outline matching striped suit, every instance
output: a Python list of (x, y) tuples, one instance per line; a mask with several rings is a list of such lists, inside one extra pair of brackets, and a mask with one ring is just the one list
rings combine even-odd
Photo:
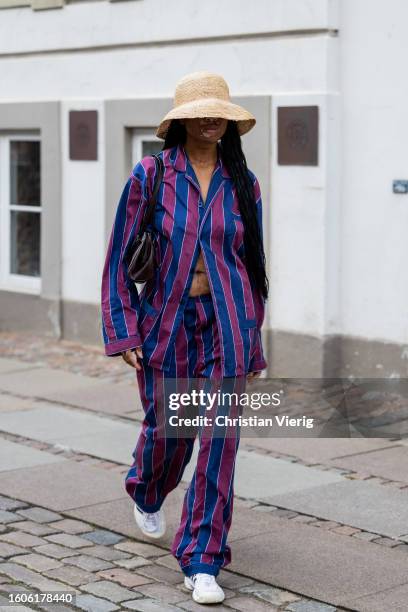
[[(218, 148), (218, 161), (212, 177), (205, 205), (202, 201), (198, 181), (182, 145), (160, 152), (164, 165), (164, 176), (158, 195), (154, 224), (157, 235), (159, 265), (154, 279), (145, 284), (139, 297), (134, 283), (126, 275), (125, 256), (140, 225), (154, 178), (155, 165), (152, 157), (143, 158), (135, 167), (127, 181), (120, 198), (107, 252), (102, 279), (102, 321), (105, 350), (108, 357), (141, 345), (151, 367), (169, 371), (172, 349), (182, 317), (200, 248), (201, 247), (210, 283), (221, 347), (221, 367), (223, 376), (239, 376), (249, 371), (266, 369), (267, 365), (262, 351), (261, 328), (264, 318), (264, 301), (259, 292), (252, 289), (243, 259), (244, 253), (243, 235), (244, 229), (233, 182), (224, 164)], [(258, 219), (262, 232), (262, 203), (259, 183), (254, 174), (250, 172), (256, 196)]]
[[(244, 262), (243, 224), (233, 183), (222, 160), (219, 146), (217, 163), (212, 176), (205, 205), (202, 201), (198, 181), (182, 145), (160, 152), (164, 165), (164, 176), (158, 195), (154, 220), (157, 242), (158, 265), (154, 279), (145, 284), (140, 295), (126, 273), (126, 253), (139, 228), (154, 178), (155, 167), (153, 158), (145, 157), (135, 166), (122, 192), (110, 238), (102, 278), (102, 323), (105, 352), (109, 357), (139, 346), (143, 349), (142, 369), (137, 371), (137, 380), (145, 416), (133, 456), (134, 461), (125, 478), (126, 490), (138, 506), (146, 512), (154, 512), (160, 509), (166, 497), (179, 483), (192, 454), (195, 436), (165, 436), (165, 423), (168, 413), (163, 383), (172, 378), (177, 381), (197, 377), (222, 390), (244, 393), (247, 372), (266, 368), (261, 339), (261, 328), (264, 318), (264, 301), (260, 294), (252, 289)], [(239, 426), (215, 432), (200, 429), (198, 458), (193, 477), (184, 497), (181, 521), (172, 545), (172, 551), (185, 575), (203, 572), (215, 575), (231, 561), (231, 553), (227, 538), (232, 519), (235, 462), (240, 436)], [(193, 297), (188, 296), (200, 247), (210, 283), (211, 294)], [(255, 191), (258, 221), (262, 230), (262, 204), (259, 184), (254, 174), (250, 172)], [(225, 406), (215, 403), (212, 416), (225, 413)], [(236, 417), (239, 407), (235, 406), (232, 410)]]

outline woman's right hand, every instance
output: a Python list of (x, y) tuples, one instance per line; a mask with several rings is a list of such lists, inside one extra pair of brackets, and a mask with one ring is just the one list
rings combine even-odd
[(122, 357), (127, 364), (135, 368), (139, 371), (143, 368), (137, 359), (142, 359), (143, 355), (141, 347), (137, 347), (134, 351), (130, 349), (121, 353)]

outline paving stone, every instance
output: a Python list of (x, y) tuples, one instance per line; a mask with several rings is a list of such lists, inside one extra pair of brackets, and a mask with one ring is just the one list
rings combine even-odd
[(73, 557), (64, 558), (63, 562), (69, 565), (72, 565), (88, 571), (93, 572), (111, 568), (115, 566), (111, 562), (92, 557), (84, 554)]
[(98, 576), (82, 569), (74, 566), (66, 565), (50, 570), (44, 572), (45, 575), (52, 579), (55, 579), (69, 584), (73, 586), (78, 586), (92, 582), (98, 580)]
[[(307, 521), (306, 522), (310, 523), (312, 526), (321, 528), (322, 529), (331, 529), (336, 528), (341, 526), (340, 524), (334, 521), (322, 520), (314, 520), (313, 522)], [(358, 532), (359, 530), (354, 528), (354, 532)]]
[(372, 542), (392, 548), (393, 547), (397, 546), (400, 542), (398, 540), (390, 539), (392, 538), (378, 537), (380, 538), (373, 539)]
[(1, 572), (14, 580), (33, 587), (43, 592), (46, 591), (54, 591), (76, 593), (77, 591), (71, 587), (67, 588), (67, 586), (62, 583), (48, 579), (36, 572), (14, 563), (4, 563), (1, 567)]
[[(253, 507), (253, 509), (257, 512), (271, 512), (277, 510), (277, 506), (265, 505), (261, 504), (263, 505), (258, 505)], [(247, 506), (250, 507), (252, 506)], [(297, 513), (292, 513), (295, 514)]]
[(289, 519), (296, 516), (297, 514), (297, 512), (292, 511), (284, 509), (279, 508), (275, 510), (273, 510), (273, 514), (276, 516)]
[[(128, 559), (120, 559), (115, 561), (115, 565), (128, 569), (135, 569), (142, 566), (151, 564), (151, 562), (144, 558), (139, 556), (135, 556)], [(155, 558), (155, 562), (160, 562), (160, 558)], [(177, 565), (177, 560), (176, 563)]]
[(32, 522), (34, 521), (21, 521), (23, 522), (13, 523), (9, 524), (9, 526), (31, 534), (34, 535), (41, 536), (45, 535), (49, 535), (56, 532), (56, 530), (48, 525)]
[(32, 547), (47, 543), (44, 539), (24, 532), (18, 531), (13, 531), (0, 536), (0, 541), (7, 542), (18, 546), (25, 547)]
[[(33, 504), (41, 504), (55, 511), (72, 509), (121, 498), (128, 495), (124, 489), (122, 478), (119, 474), (99, 469), (76, 462), (67, 460), (54, 466), (53, 464), (14, 471), (0, 473), (0, 490), (9, 496), (18, 495)], [(48, 486), (51, 481), (53, 483), (52, 487)], [(58, 517), (50, 520), (51, 521), (62, 517)]]
[(88, 540), (78, 536), (64, 533), (59, 533), (61, 534), (57, 534), (46, 536), (46, 539), (51, 542), (74, 549), (87, 547), (93, 544)]
[[(110, 531), (116, 532), (129, 537), (134, 537), (135, 533), (135, 521), (133, 513), (133, 505), (127, 492), (126, 497), (106, 502), (97, 503), (72, 510), (68, 510), (67, 514), (72, 517), (83, 521), (88, 522)], [(174, 497), (174, 494), (178, 495), (178, 488), (168, 495)], [(122, 484), (123, 489), (123, 476), (119, 475)], [(166, 521), (168, 517), (168, 512), (166, 508)], [(180, 505), (183, 499), (180, 496)], [(174, 510), (171, 507), (170, 514)], [(144, 537), (140, 532), (140, 538)], [(109, 470), (108, 474), (112, 474)]]
[(22, 520), (18, 515), (9, 511), (1, 510), (0, 511), (0, 522), (7, 524), (21, 520)]
[(332, 531), (339, 534), (348, 536), (353, 535), (359, 531), (359, 529), (351, 527), (347, 525), (342, 525), (333, 528)]
[(105, 530), (95, 530), (89, 533), (85, 533), (82, 537), (87, 539), (95, 544), (108, 545), (116, 544), (123, 540), (124, 540), (124, 536)]
[[(29, 593), (33, 590), (31, 588), (31, 590), (21, 585), (15, 584), (2, 584), (1, 590), (6, 593)], [(8, 581), (11, 579), (7, 578), (5, 579)]]
[(123, 384), (117, 383), (113, 385), (100, 379), (97, 384), (87, 388), (75, 388), (67, 389), (57, 394), (53, 394), (54, 400), (66, 403), (90, 410), (115, 415), (127, 415), (131, 414), (136, 419), (139, 415), (141, 419), (143, 413), (139, 396), (134, 387), (128, 384)]
[[(190, 594), (190, 599), (177, 603), (177, 608), (191, 612), (202, 612), (203, 606), (193, 601)], [(218, 612), (231, 612), (231, 608), (226, 606), (222, 604), (212, 604), (211, 607)]]
[[(170, 555), (165, 555), (157, 558), (155, 559), (155, 563), (157, 563), (166, 567), (167, 567), (176, 571), (180, 571), (180, 567), (179, 564), (177, 560), (173, 555), (169, 554)], [(141, 556), (140, 559), (142, 559)]]
[(334, 465), (354, 470), (357, 472), (365, 472), (375, 476), (401, 482), (402, 483), (408, 483), (408, 455), (406, 447), (400, 445), (396, 445), (389, 448), (385, 448), (380, 450), (357, 454), (332, 460), (331, 463)]
[(24, 436), (37, 440), (66, 446), (73, 450), (127, 465), (130, 461), (132, 448), (133, 449), (140, 425), (130, 424), (92, 414), (54, 405), (55, 406), (45, 406), (22, 412), (2, 412), (2, 430), (8, 432)]
[(62, 370), (45, 367), (38, 367), (34, 368), (27, 368), (24, 374), (24, 386), (21, 385), (21, 373), (17, 372), (0, 375), (0, 390), (7, 392), (14, 393), (15, 389), (19, 389), (19, 395), (23, 395), (30, 398), (57, 399), (59, 394), (66, 390), (77, 389), (86, 389), (93, 386), (101, 385), (101, 381), (96, 378), (87, 377)]
[(181, 601), (186, 601), (186, 594), (180, 590), (172, 586), (158, 583), (155, 583), (137, 587), (137, 592), (148, 598), (161, 601), (162, 602), (170, 604), (175, 604)]
[(52, 558), (61, 559), (66, 557), (73, 556), (77, 554), (76, 550), (64, 547), (57, 544), (48, 544), (33, 548), (37, 553), (52, 557)]
[(135, 592), (122, 587), (116, 583), (104, 580), (102, 581), (86, 584), (82, 586), (82, 590), (86, 591), (98, 597), (105, 598), (115, 603), (119, 603), (126, 600), (130, 600), (135, 598)]
[[(241, 497), (267, 501), (272, 494), (280, 494), (307, 489), (325, 484), (344, 481), (344, 477), (338, 474), (312, 468), (267, 456), (260, 455), (253, 452), (241, 451), (237, 456), (236, 475), (234, 483), (234, 489), (237, 495)], [(257, 474), (257, 478), (253, 478), (253, 474)]]
[(112, 581), (117, 582), (123, 586), (128, 588), (132, 588), (137, 587), (140, 585), (146, 584), (151, 582), (151, 579), (126, 570), (122, 568), (113, 568), (98, 572), (98, 576), (103, 579)]
[(398, 551), (407, 553), (408, 551), (408, 544), (407, 544), (403, 543), (405, 544), (400, 544), (395, 547), (395, 550), (399, 550)]
[(132, 556), (127, 552), (99, 545), (96, 545), (85, 549), (87, 555), (108, 561), (114, 561), (122, 559), (128, 559)]
[(391, 442), (384, 438), (294, 438), (281, 438), (270, 437), (266, 438), (255, 438), (251, 439), (251, 445), (270, 451), (275, 451), (287, 455), (293, 455), (302, 460), (313, 464), (318, 463), (325, 464), (328, 460), (373, 450), (394, 446), (396, 442)]
[(175, 571), (165, 567), (157, 565), (151, 565), (147, 566), (144, 566), (138, 569), (138, 573), (161, 582), (175, 585), (183, 582), (183, 574), (181, 570)]
[(6, 558), (21, 554), (26, 554), (27, 550), (19, 546), (14, 545), (4, 542), (0, 542), (0, 557), (2, 557)]
[(303, 600), (291, 604), (285, 609), (291, 612), (336, 612), (336, 608), (330, 605), (323, 603), (315, 601), (307, 601)]
[(44, 603), (37, 606), (42, 610), (43, 610), (47, 612), (72, 612), (73, 608), (69, 608), (65, 606), (64, 606), (60, 603)]
[(235, 574), (229, 571), (221, 571), (219, 575), (217, 580), (220, 585), (224, 588), (228, 588), (234, 590), (236, 590), (242, 587), (249, 586), (250, 584), (254, 584), (253, 578), (249, 578)]
[[(317, 520), (313, 517), (306, 515), (305, 515), (300, 514), (295, 517), (293, 517), (292, 521), (303, 523), (311, 523), (322, 522), (320, 521), (315, 521)], [(338, 523), (334, 523), (337, 525), (338, 525)], [(330, 521), (325, 521), (328, 522)]]
[(65, 459), (54, 454), (32, 448), (31, 447), (0, 438), (0, 472), (4, 471), (20, 469), (54, 463), (59, 463), (65, 460)]
[[(1, 608), (2, 612), (15, 612), (17, 606), (13, 605), (1, 605)], [(33, 610), (33, 608), (30, 608), (22, 605), (17, 608), (19, 612), (28, 612)], [(6, 599), (0, 596), (0, 604), (2, 600), (6, 603), (4, 604), (8, 603)]]
[(88, 612), (112, 612), (119, 609), (117, 606), (103, 599), (97, 598), (91, 595), (85, 595), (81, 594), (76, 597), (75, 603), (77, 607)]
[(358, 531), (352, 534), (352, 536), (357, 538), (368, 541), (371, 541), (377, 538), (378, 538), (378, 534), (376, 534), (369, 532), (362, 531)]
[[(232, 571), (295, 593), (301, 593), (306, 597), (328, 602), (334, 605), (341, 606), (346, 599), (344, 585), (347, 584), (347, 601), (402, 584), (406, 581), (406, 555), (402, 552), (376, 545), (354, 537), (345, 537), (330, 531), (316, 529), (309, 525), (279, 519), (268, 516), (268, 525), (263, 534), (245, 538), (233, 542), (231, 570)], [(251, 510), (241, 509), (242, 520), (251, 521)], [(259, 559), (267, 559), (268, 563), (260, 563)]]
[(0, 495), (0, 510), (13, 510), (26, 507), (27, 504), (18, 500), (13, 499), (5, 497), (4, 497)]
[(402, 534), (404, 535), (400, 535), (398, 539), (402, 540), (400, 541), (408, 542), (408, 534)]
[(18, 514), (27, 519), (40, 523), (46, 523), (57, 520), (62, 519), (61, 515), (46, 509), (39, 507), (34, 507), (30, 508), (24, 509), (18, 511)]
[(64, 519), (51, 523), (50, 526), (55, 530), (74, 535), (81, 534), (88, 532), (90, 527), (89, 525), (81, 521), (73, 519)]
[(286, 603), (290, 603), (299, 600), (300, 596), (291, 593), (287, 591), (270, 586), (260, 583), (255, 583), (241, 588), (240, 587), (239, 592), (257, 597), (262, 600), (270, 603), (278, 607)]
[(252, 612), (264, 612), (271, 611), (269, 612), (277, 611), (278, 608), (268, 603), (268, 604), (254, 598), (246, 597), (234, 597), (225, 601), (225, 605), (231, 607), (236, 610), (244, 612), (248, 612), (249, 609)]
[(134, 610), (141, 612), (176, 612), (180, 609), (169, 604), (167, 605), (162, 602), (153, 599), (136, 599), (132, 601), (123, 602), (122, 605), (124, 608)]
[(168, 554), (168, 551), (150, 544), (146, 544), (142, 542), (138, 542), (130, 540), (128, 540), (118, 544), (114, 546), (115, 549), (142, 556), (148, 558), (163, 556)]
[(55, 559), (38, 554), (34, 553), (30, 553), (25, 555), (21, 555), (17, 557), (13, 557), (10, 561), (20, 564), (26, 567), (35, 571), (40, 572), (56, 568), (61, 566), (61, 563)]
[(270, 502), (280, 506), (341, 523), (353, 527), (391, 537), (397, 537), (406, 532), (408, 521), (408, 490), (395, 490), (372, 484), (368, 481), (348, 481), (316, 487), (312, 489), (270, 497)]

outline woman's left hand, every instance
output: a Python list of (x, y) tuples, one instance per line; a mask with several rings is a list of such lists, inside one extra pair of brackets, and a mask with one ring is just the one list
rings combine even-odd
[(253, 371), (248, 373), (247, 374), (247, 380), (250, 381), (255, 378), (256, 378), (260, 377), (261, 373), (261, 371)]

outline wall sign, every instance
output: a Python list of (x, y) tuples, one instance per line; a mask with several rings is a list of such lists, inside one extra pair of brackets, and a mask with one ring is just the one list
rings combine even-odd
[(318, 106), (297, 106), (295, 107), (278, 107), (278, 165), (303, 165), (318, 166)]
[(97, 110), (91, 110), (87, 111), (69, 111), (69, 160), (97, 160)]
[(407, 194), (408, 192), (408, 180), (399, 180), (397, 179), (393, 181), (393, 193), (400, 194)]

